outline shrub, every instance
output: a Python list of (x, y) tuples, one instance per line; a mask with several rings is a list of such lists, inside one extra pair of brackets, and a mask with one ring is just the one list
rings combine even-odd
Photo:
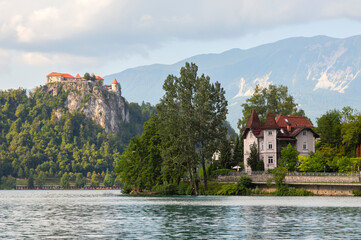
[(354, 196), (361, 196), (361, 190), (353, 190), (352, 192)]
[(227, 184), (228, 185), (223, 185), (221, 189), (217, 193), (217, 195), (249, 195), (251, 194), (251, 190), (247, 188), (246, 189), (243, 185), (239, 185), (235, 184), (231, 185)]
[(291, 187), (286, 186), (288, 185), (284, 185), (277, 188), (277, 189), (274, 193), (274, 195), (279, 196), (312, 196), (315, 195), (311, 192), (304, 189), (298, 189)]
[(191, 193), (189, 194), (189, 193), (188, 189), (190, 188), (192, 190), (192, 186), (191, 188), (190, 184), (184, 183), (185, 182), (180, 182), (178, 186), (178, 194), (180, 195), (190, 195), (193, 192), (191, 191)]
[(124, 194), (128, 194), (132, 191), (132, 187), (130, 186), (125, 185), (125, 186), (122, 187), (121, 192)]
[(241, 176), (241, 177), (238, 182), (239, 187), (240, 186), (242, 185), (246, 188), (251, 188), (253, 187), (252, 180), (250, 177), (245, 176)]
[(157, 185), (152, 188), (152, 192), (154, 192), (160, 195), (174, 195), (178, 194), (178, 190), (177, 186), (173, 184), (168, 184), (164, 183), (161, 185)]

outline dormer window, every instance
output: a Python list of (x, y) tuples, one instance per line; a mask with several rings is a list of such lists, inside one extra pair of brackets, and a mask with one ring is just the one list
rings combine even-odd
[(303, 131), (303, 136), (306, 136), (307, 135), (307, 131)]
[(272, 131), (268, 131), (268, 135), (271, 136), (272, 136)]

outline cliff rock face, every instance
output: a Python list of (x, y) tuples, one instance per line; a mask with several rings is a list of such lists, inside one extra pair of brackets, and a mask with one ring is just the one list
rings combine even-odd
[[(56, 96), (61, 93), (66, 93), (67, 97), (64, 104), (64, 108), (67, 108), (71, 113), (76, 110), (83, 112), (85, 116), (92, 119), (104, 128), (106, 132), (115, 133), (119, 132), (119, 124), (122, 122), (129, 122), (129, 112), (126, 106), (125, 100), (121, 95), (120, 87), (118, 87), (116, 91), (109, 91), (103, 86), (98, 86), (95, 82), (87, 81), (79, 81), (81, 82), (53, 83), (49, 83), (42, 88), (44, 92)], [(61, 109), (54, 110), (59, 119), (62, 114)]]

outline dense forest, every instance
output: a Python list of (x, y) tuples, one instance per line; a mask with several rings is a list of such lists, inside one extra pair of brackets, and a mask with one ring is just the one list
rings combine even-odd
[[(126, 103), (130, 113), (130, 122), (120, 124), (121, 131), (116, 135), (106, 133), (104, 129), (88, 118), (81, 111), (69, 112), (64, 106), (68, 92), (64, 91), (55, 96), (43, 92), (41, 87), (29, 93), (23, 89), (0, 91), (0, 177), (9, 176), (20, 178), (28, 178), (31, 173), (48, 177), (60, 177), (67, 173), (82, 173), (85, 177), (91, 173), (104, 173), (108, 169), (111, 173), (114, 168), (114, 159), (122, 153), (123, 149), (128, 143), (130, 138), (142, 133), (143, 123), (149, 119), (151, 114), (155, 112), (155, 108), (148, 104)], [(54, 109), (63, 108), (61, 117), (57, 116)]]

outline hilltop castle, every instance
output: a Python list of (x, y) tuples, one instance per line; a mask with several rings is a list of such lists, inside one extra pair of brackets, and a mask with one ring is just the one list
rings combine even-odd
[(96, 76), (95, 79), (85, 79), (78, 74), (75, 77), (69, 74), (65, 73), (52, 72), (46, 76), (46, 84), (52, 83), (67, 82), (90, 82), (92, 83), (99, 82), (101, 86), (102, 86), (109, 91), (116, 92), (120, 92), (121, 90), (120, 85), (116, 79), (115, 78), (111, 85), (103, 85), (104, 83), (104, 79), (99, 76)]

